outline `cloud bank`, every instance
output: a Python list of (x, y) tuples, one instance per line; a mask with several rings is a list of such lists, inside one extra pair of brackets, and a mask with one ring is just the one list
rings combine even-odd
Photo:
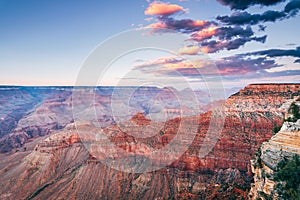
[[(176, 13), (184, 13), (187, 9), (179, 5), (159, 2), (152, 2), (146, 10), (145, 14), (154, 16), (155, 22), (147, 26), (158, 32), (164, 32), (171, 30), (188, 35), (190, 40), (197, 43), (178, 50), (178, 55), (190, 55), (188, 56), (199, 55), (200, 51), (207, 53), (216, 53), (225, 50), (229, 51), (238, 49), (250, 42), (265, 43), (268, 36), (260, 33), (267, 29), (265, 23), (286, 20), (295, 16), (299, 13), (300, 7), (300, 0), (292, 0), (282, 6), (282, 10), (268, 10), (261, 13), (252, 13), (245, 10), (252, 6), (257, 5), (266, 7), (286, 2), (286, 0), (216, 0), (221, 4), (230, 7), (234, 12), (230, 15), (216, 16), (215, 20), (191, 19), (177, 19)], [(300, 64), (300, 46), (294, 49), (270, 49), (239, 54), (218, 59), (215, 63), (220, 72), (211, 72), (211, 63), (199, 60), (196, 69), (194, 65), (181, 58), (163, 58), (136, 66), (135, 69), (148, 73), (153, 73), (156, 75), (162, 75), (173, 76), (179, 73), (184, 76), (193, 78), (203, 75), (221, 75), (225, 77), (242, 77), (246, 79), (251, 79), (259, 75), (265, 77), (270, 77), (274, 78), (278, 77), (291, 76), (296, 77), (300, 74), (300, 70), (282, 69), (282, 65), (277, 63), (275, 58), (279, 57), (288, 56), (294, 58), (294, 64)], [(253, 31), (258, 29), (258, 32)]]
[(251, 14), (248, 12), (234, 12), (232, 15), (228, 16), (217, 16), (216, 19), (222, 23), (229, 25), (255, 25), (260, 23), (269, 22), (274, 22), (278, 20), (282, 20), (287, 19), (291, 17), (293, 17), (297, 14), (298, 14), (300, 7), (300, 1), (298, 0), (294, 0), (290, 2), (289, 2), (282, 11), (277, 11), (271, 10), (263, 12), (265, 13), (259, 14)]

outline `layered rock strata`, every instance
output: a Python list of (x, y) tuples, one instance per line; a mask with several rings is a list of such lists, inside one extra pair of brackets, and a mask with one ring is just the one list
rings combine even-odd
[(276, 190), (276, 186), (279, 182), (274, 180), (274, 174), (278, 172), (278, 165), (281, 161), (286, 160), (292, 160), (295, 155), (300, 155), (300, 118), (295, 122), (284, 122), (279, 132), (274, 135), (269, 141), (263, 143), (255, 160), (252, 161), (252, 171), (254, 174), (254, 182), (252, 185), (251, 190), (249, 194), (250, 199), (256, 200), (260, 198), (263, 199), (270, 198), (274, 199), (278, 199), (278, 194)]

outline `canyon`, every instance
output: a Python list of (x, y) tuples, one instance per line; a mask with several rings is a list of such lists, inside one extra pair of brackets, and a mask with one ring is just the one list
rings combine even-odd
[[(2, 120), (0, 124), (1, 130), (0, 148), (1, 152), (0, 173), (0, 199), (159, 199), (248, 199), (248, 194), (253, 176), (251, 172), (251, 162), (262, 143), (270, 139), (273, 135), (273, 128), (282, 124), (291, 103), (300, 97), (300, 84), (250, 84), (238, 92), (232, 95), (224, 102), (212, 102), (200, 97), (208, 94), (199, 91), (198, 98), (201, 103), (200, 112), (189, 116), (182, 117), (173, 115), (165, 121), (152, 121), (149, 110), (151, 106), (146, 100), (158, 98), (157, 93), (162, 94), (170, 112), (175, 113), (177, 105), (167, 89), (149, 88), (143, 88), (135, 95), (144, 101), (132, 101), (132, 112), (120, 121), (115, 121), (111, 114), (110, 105), (113, 88), (100, 88), (95, 93), (95, 108), (98, 119), (89, 118), (90, 109), (84, 111), (87, 121), (74, 120), (72, 116), (72, 88), (56, 88), (35, 97), (35, 92), (22, 91), (19, 103), (11, 107), (11, 103), (0, 98), (10, 110), (1, 113), (2, 119), (6, 119), (13, 113), (21, 113), (13, 117), (14, 121)], [(163, 149), (169, 146), (176, 148), (185, 144), (189, 144), (182, 155), (170, 152), (160, 156), (152, 156), (152, 152), (156, 149)], [(167, 165), (156, 170), (150, 171), (145, 170), (150, 163), (160, 166), (162, 159), (174, 160)], [(125, 164), (130, 171), (118, 170), (118, 165), (112, 165), (111, 159), (117, 160), (121, 159), (131, 162)], [(95, 137), (97, 132), (101, 132), (104, 140)], [(141, 168), (146, 171), (142, 173), (136, 173)], [(97, 126), (98, 121), (105, 125), (101, 127)], [(195, 105), (191, 105), (187, 110), (193, 110)], [(116, 152), (109, 148), (112, 143)], [(123, 93), (129, 92), (123, 87)], [(172, 143), (178, 135), (179, 139)], [(109, 145), (104, 145), (107, 139)], [(121, 98), (120, 103), (125, 103)], [(217, 127), (221, 127), (219, 133)]]
[[(116, 123), (113, 116), (112, 103), (114, 103), (115, 109), (124, 108), (128, 108), (129, 112), (119, 120), (130, 119), (135, 113), (142, 112), (151, 115), (150, 113), (161, 112), (162, 106), (167, 116), (164, 120), (179, 116), (181, 111), (178, 107), (178, 98), (185, 99), (188, 103), (188, 97), (185, 93), (192, 92), (197, 98), (197, 104), (190, 103), (188, 107), (183, 108), (188, 115), (204, 113), (209, 109), (211, 104), (218, 104), (218, 101), (211, 102), (208, 91), (202, 90), (191, 91), (187, 90), (178, 91), (175, 96), (169, 88), (146, 87), (122, 87), (118, 88), (112, 87), (97, 87), (89, 88), (93, 90), (92, 96), (84, 96), (73, 101), (74, 95), (74, 91), (79, 91), (87, 89), (88, 87), (78, 87), (76, 88), (64, 86), (58, 87), (32, 87), (10, 86), (0, 86), (0, 152), (5, 153), (20, 149), (25, 143), (29, 142), (34, 138), (50, 134), (54, 131), (61, 129), (74, 121), (73, 110), (75, 105), (81, 109), (85, 107), (85, 98), (93, 98), (93, 108), (87, 108), (82, 113), (87, 121), (99, 121), (103, 126), (107, 126)], [(149, 110), (154, 103), (158, 104), (158, 110), (153, 109)], [(94, 119), (91, 114), (95, 110), (98, 116)], [(129, 98), (126, 94), (132, 94)], [(197, 110), (198, 113), (193, 112)]]

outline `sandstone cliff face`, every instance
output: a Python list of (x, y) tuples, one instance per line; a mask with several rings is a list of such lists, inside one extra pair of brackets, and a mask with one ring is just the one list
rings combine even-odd
[(270, 198), (274, 199), (278, 199), (278, 194), (276, 191), (275, 186), (277, 183), (274, 179), (274, 174), (277, 170), (278, 163), (283, 160), (291, 160), (296, 155), (300, 155), (300, 119), (296, 122), (286, 122), (282, 125), (281, 130), (268, 141), (263, 143), (259, 152), (256, 159), (252, 161), (252, 171), (254, 174), (254, 182), (252, 185), (251, 190), (249, 194), (250, 199), (255, 200), (259, 198), (263, 199)]
[[(288, 110), (288, 106), (285, 105), (300, 96), (300, 84), (253, 84), (246, 87), (242, 90), (229, 98), (225, 103), (225, 121), (224, 126), (217, 143), (209, 155), (208, 155), (202, 159), (198, 159), (198, 168), (220, 169), (232, 168), (236, 168), (242, 171), (250, 171), (250, 160), (254, 157), (255, 153), (262, 143), (263, 142), (269, 140), (273, 134), (273, 127), (282, 124), (284, 115)], [(193, 150), (198, 149), (206, 143), (201, 142), (205, 136), (210, 120), (210, 113), (207, 113), (200, 116), (199, 124), (200, 128), (199, 132), (196, 136), (195, 140), (188, 152), (183, 156), (187, 159), (193, 155), (194, 155)]]

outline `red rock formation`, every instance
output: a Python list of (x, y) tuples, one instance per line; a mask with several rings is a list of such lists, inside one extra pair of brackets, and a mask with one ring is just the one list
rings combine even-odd
[[(205, 159), (207, 162), (206, 166), (210, 168), (236, 168), (242, 170), (247, 170), (250, 164), (249, 161), (254, 155), (261, 143), (271, 138), (273, 134), (273, 127), (282, 124), (284, 108), (282, 105), (294, 98), (300, 96), (300, 84), (253, 84), (246, 87), (238, 93), (230, 97), (225, 103), (226, 113), (225, 123), (218, 142), (211, 153)], [(201, 134), (206, 132), (201, 128), (200, 132), (200, 136), (195, 139), (202, 138)], [(203, 125), (200, 123), (200, 127), (206, 127)]]
[[(240, 199), (248, 193), (244, 188), (247, 183), (247, 177), (244, 172), (248, 170), (250, 160), (262, 142), (267, 140), (273, 135), (272, 131), (274, 126), (282, 123), (284, 104), (294, 98), (300, 96), (299, 84), (282, 84), (276, 85), (268, 84), (266, 85), (250, 85), (228, 99), (224, 105), (225, 111), (225, 123), (217, 142), (210, 153), (203, 158), (199, 157), (199, 148), (214, 145), (213, 141), (204, 139), (207, 134), (213, 112), (208, 112), (197, 117), (177, 118), (166, 122), (154, 136), (147, 138), (135, 138), (129, 130), (119, 126), (126, 125), (126, 122), (102, 130), (114, 144), (127, 152), (138, 153), (146, 158), (149, 153), (148, 149), (163, 148), (174, 139), (174, 136), (183, 131), (185, 136), (190, 136), (190, 125), (199, 125), (194, 141), (185, 154), (168, 167), (157, 171), (142, 174), (128, 173), (115, 170), (103, 164), (109, 158), (106, 154), (96, 158), (85, 149), (76, 136), (70, 136), (64, 131), (44, 141), (29, 155), (19, 164), (16, 160), (8, 167), (0, 171), (0, 198), (9, 199), (99, 199), (103, 198), (112, 199), (184, 199), (188, 198), (195, 199), (227, 199), (235, 195)], [(133, 118), (138, 125), (138, 119), (142, 121), (140, 128), (133, 131), (137, 132), (142, 131), (148, 133), (145, 127), (149, 121), (140, 115)], [(95, 129), (91, 125), (87, 124), (80, 127), (90, 133)], [(160, 157), (150, 158), (155, 163), (159, 163)], [(90, 141), (94, 138), (87, 135), (84, 141)], [(187, 138), (182, 137), (179, 144), (186, 142)], [(122, 153), (114, 152), (116, 156), (123, 157)], [(179, 126), (184, 119), (184, 128)], [(218, 117), (213, 124), (219, 124)], [(169, 154), (164, 156), (173, 157)], [(160, 126), (161, 122), (155, 125)]]
[[(185, 154), (178, 160), (172, 164), (173, 167), (185, 170), (195, 170), (220, 169), (235, 168), (244, 171), (249, 171), (250, 167), (250, 160), (254, 155), (261, 143), (271, 138), (273, 134), (273, 127), (282, 123), (284, 108), (282, 105), (300, 94), (299, 84), (279, 84), (275, 85), (269, 84), (264, 85), (256, 84), (248, 86), (228, 99), (225, 104), (225, 123), (217, 142), (211, 152), (203, 158), (199, 158), (199, 149), (204, 146), (215, 145), (208, 142), (203, 141), (207, 133), (210, 123), (212, 112), (208, 112), (197, 117), (194, 117), (187, 120), (190, 124), (199, 123), (199, 132), (197, 133), (194, 141)], [(111, 139), (115, 143), (121, 146), (123, 142), (128, 141), (127, 137), (136, 143), (140, 142), (154, 148), (161, 148), (169, 143), (174, 137), (178, 130), (178, 126), (181, 120), (179, 118), (166, 122), (163, 129), (153, 137), (146, 139), (133, 139), (130, 133), (116, 131)], [(143, 125), (145, 120), (142, 114), (138, 114), (132, 120), (137, 124), (137, 120), (141, 120), (140, 124)], [(141, 126), (140, 131), (146, 131), (144, 126)], [(118, 137), (123, 138), (122, 141)]]
[[(234, 171), (230, 169), (225, 172), (221, 171), (214, 176), (210, 173), (205, 172), (201, 173), (196, 173), (192, 171), (179, 170), (175, 168), (166, 168), (158, 171), (142, 174), (128, 173), (112, 169), (90, 155), (83, 145), (77, 142), (66, 145), (66, 141), (70, 141), (71, 138), (77, 138), (77, 135), (72, 133), (72, 131), (64, 131), (51, 136), (38, 145), (29, 155), (21, 155), (21, 162), (18, 160), (12, 160), (9, 166), (0, 171), (0, 199), (102, 199), (168, 199), (172, 198), (179, 199), (185, 199), (188, 197), (191, 199), (211, 199), (220, 197), (220, 192), (221, 185), (215, 185), (214, 181), (210, 184), (210, 180), (222, 181), (227, 180), (233, 190), (233, 181), (244, 184), (243, 179), (238, 171)], [(233, 193), (228, 189), (224, 189), (223, 195), (229, 196)], [(232, 191), (237, 194), (242, 191)]]
[[(225, 120), (223, 129), (217, 139), (216, 145), (211, 141), (205, 141), (204, 139), (207, 135), (211, 120), (212, 112), (208, 112), (197, 117), (193, 117), (185, 118), (184, 128), (179, 128), (182, 124), (182, 119), (178, 118), (167, 121), (165, 124), (159, 123), (154, 124), (162, 129), (154, 130), (148, 128), (150, 120), (140, 113), (134, 116), (130, 121), (139, 126), (134, 127), (125, 122), (120, 125), (121, 129), (116, 125), (103, 130), (114, 144), (130, 153), (138, 152), (147, 157), (149, 154), (149, 149), (160, 149), (164, 147), (173, 140), (178, 131), (184, 131), (183, 135), (187, 136), (191, 134), (189, 127), (197, 124), (199, 127), (194, 140), (184, 155), (178, 160), (174, 162), (171, 166), (179, 169), (196, 171), (201, 170), (234, 168), (243, 171), (249, 171), (250, 167), (250, 160), (254, 155), (261, 143), (271, 138), (273, 134), (273, 127), (282, 123), (284, 109), (283, 104), (300, 95), (299, 84), (284, 84), (270, 85), (272, 84), (262, 85), (254, 84), (248, 86), (228, 99), (224, 105), (225, 111)], [(199, 149), (214, 145), (211, 152), (203, 157), (199, 153)], [(153, 137), (139, 138), (135, 138), (136, 133), (143, 133), (146, 135), (154, 135)], [(159, 163), (161, 158), (152, 158), (153, 162)], [(185, 143), (185, 136), (180, 140)], [(212, 120), (222, 120), (217, 117)], [(150, 131), (156, 131), (154, 134)], [(174, 155), (167, 155), (171, 157)]]
[[(62, 128), (68, 124), (73, 122), (73, 111), (76, 106), (79, 110), (83, 109), (83, 114), (86, 121), (99, 121), (104, 128), (116, 123), (112, 111), (112, 104), (123, 107), (129, 106), (131, 110), (117, 122), (128, 120), (135, 114), (139, 112), (145, 113), (149, 111), (153, 102), (163, 102), (168, 104), (167, 110), (177, 110), (178, 106), (177, 98), (170, 89), (166, 88), (162, 89), (155, 87), (124, 87), (116, 88), (110, 87), (88, 88), (79, 88), (65, 87), (18, 87), (0, 86), (0, 153), (7, 153), (14, 149), (21, 147), (32, 139), (50, 134), (54, 131)], [(201, 101), (201, 107), (207, 104), (209, 98), (202, 99), (204, 93), (199, 93), (199, 91), (195, 93)], [(194, 108), (200, 106), (196, 104), (191, 106), (184, 108), (184, 112), (191, 115)], [(178, 92), (186, 97), (188, 93), (193, 91)], [(207, 111), (208, 108), (203, 107), (200, 112)], [(87, 105), (86, 99), (93, 99)], [(130, 100), (125, 97), (132, 93)], [(179, 115), (172, 113), (169, 118)], [(94, 91), (90, 93), (81, 91)], [(96, 112), (96, 118), (92, 113)], [(146, 119), (142, 122), (148, 123)], [(111, 100), (116, 97), (115, 101)]]
[(143, 113), (139, 113), (135, 115), (131, 118), (131, 121), (138, 125), (142, 126), (149, 125), (151, 122), (151, 120), (147, 118), (146, 117)]

